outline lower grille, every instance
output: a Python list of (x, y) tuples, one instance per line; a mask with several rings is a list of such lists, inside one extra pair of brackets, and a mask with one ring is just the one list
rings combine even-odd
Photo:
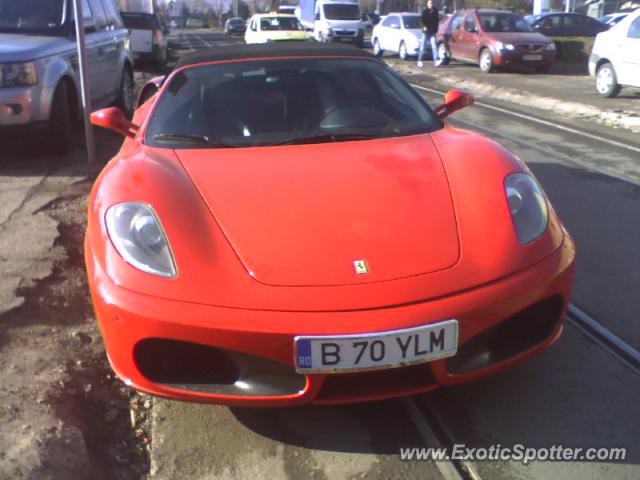
[(158, 338), (148, 338), (138, 343), (133, 351), (136, 364), (143, 376), (155, 383), (182, 390), (219, 394), (243, 396), (277, 396), (297, 394), (306, 388), (306, 376), (297, 374), (293, 367), (275, 362), (267, 359), (233, 351), (220, 349), (210, 346), (175, 340)]
[(563, 298), (559, 296), (552, 296), (528, 307), (499, 324), (460, 346), (456, 355), (447, 362), (449, 372), (454, 375), (468, 373), (488, 367), (505, 361), (541, 344), (551, 336), (558, 326), (562, 319)]

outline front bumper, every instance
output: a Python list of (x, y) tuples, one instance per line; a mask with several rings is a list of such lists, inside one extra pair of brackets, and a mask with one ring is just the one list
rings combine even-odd
[(350, 43), (355, 45), (359, 45), (363, 44), (364, 40), (364, 33), (354, 35), (352, 34), (346, 34), (336, 33), (334, 30), (333, 34), (328, 37), (331, 42)]
[[(494, 55), (494, 63), (498, 66), (518, 66), (533, 67), (550, 66), (555, 62), (556, 54), (555, 50), (547, 50), (540, 52), (531, 52), (523, 53), (516, 51), (507, 51), (503, 50)], [(528, 56), (539, 56), (540, 60), (530, 60), (524, 59)]]
[(49, 117), (49, 105), (42, 100), (49, 98), (50, 94), (39, 85), (27, 87), (0, 88), (0, 131), (3, 127), (22, 126), (36, 124), (47, 121)]
[[(289, 312), (236, 309), (173, 301), (132, 292), (116, 285), (106, 276), (95, 259), (89, 243), (84, 246), (93, 302), (110, 362), (114, 370), (126, 384), (148, 393), (174, 399), (242, 406), (278, 406), (317, 403), (343, 403), (383, 399), (429, 391), (439, 386), (471, 381), (506, 369), (546, 349), (560, 336), (573, 281), (575, 251), (571, 239), (567, 235), (562, 246), (543, 261), (508, 277), (477, 288), (435, 300), (390, 308), (340, 312)], [(459, 322), (459, 348), (457, 356), (418, 365), (363, 373), (297, 375), (294, 368), (294, 336), (345, 334), (345, 324), (349, 325), (349, 333), (370, 333), (370, 322), (387, 325), (384, 331), (433, 323), (455, 317)], [(215, 386), (201, 381), (199, 375), (206, 370), (220, 378)], [(539, 315), (545, 316), (539, 329), (533, 324)], [(187, 378), (175, 378), (183, 373)]]

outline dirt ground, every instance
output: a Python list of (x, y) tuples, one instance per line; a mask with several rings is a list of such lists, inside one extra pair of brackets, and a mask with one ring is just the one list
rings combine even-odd
[[(47, 180), (64, 177), (64, 167), (52, 166), (38, 188), (54, 188), (53, 199), (25, 216), (44, 215), (57, 224), (57, 237), (45, 254), (35, 259), (35, 264), (51, 262), (53, 267), (44, 278), (22, 282), (17, 292), (21, 304), (0, 314), (0, 479), (35, 479), (87, 478), (96, 479), (143, 479), (149, 470), (149, 437), (147, 433), (150, 399), (134, 392), (117, 379), (108, 365), (98, 326), (91, 305), (82, 250), (86, 218), (87, 198), (99, 167), (88, 169), (82, 165), (83, 153), (80, 144), (71, 156), (61, 159), (73, 169), (85, 173), (72, 182)], [(0, 149), (0, 175), (11, 171), (11, 158), (28, 158), (37, 165), (39, 152), (28, 147), (3, 145)], [(98, 153), (102, 165), (112, 155), (118, 142), (112, 137), (97, 132)], [(35, 227), (22, 232), (18, 240), (28, 251), (31, 235), (38, 236), (37, 221)]]

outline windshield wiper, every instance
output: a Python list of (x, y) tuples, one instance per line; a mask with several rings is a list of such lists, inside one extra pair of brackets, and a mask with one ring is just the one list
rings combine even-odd
[(335, 133), (331, 134), (327, 133), (328, 134), (321, 134), (309, 136), (304, 136), (292, 138), (287, 140), (271, 144), (269, 145), (274, 146), (304, 144), (332, 142), (348, 141), (367, 140), (378, 138), (380, 137), (378, 136), (368, 134), (350, 133)]
[(153, 139), (157, 141), (173, 141), (193, 143), (197, 143), (214, 147), (225, 148), (235, 148), (235, 146), (219, 141), (221, 140), (212, 139), (204, 135), (171, 133), (160, 133), (154, 135)]

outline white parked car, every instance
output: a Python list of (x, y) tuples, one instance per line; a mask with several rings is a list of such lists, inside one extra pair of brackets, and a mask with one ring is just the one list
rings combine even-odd
[(605, 97), (614, 97), (619, 93), (622, 86), (640, 87), (640, 9), (637, 9), (609, 30), (598, 34), (595, 40), (589, 60), (589, 69), (590, 75), (596, 78), (596, 89), (598, 94)]
[[(420, 42), (423, 35), (420, 23), (420, 15), (415, 13), (390, 13), (385, 17), (373, 28), (372, 35), (372, 42), (374, 54), (381, 57), (385, 51), (396, 53), (404, 60), (411, 56), (417, 56), (419, 51)], [(428, 50), (430, 53), (430, 46), (427, 46)]]

